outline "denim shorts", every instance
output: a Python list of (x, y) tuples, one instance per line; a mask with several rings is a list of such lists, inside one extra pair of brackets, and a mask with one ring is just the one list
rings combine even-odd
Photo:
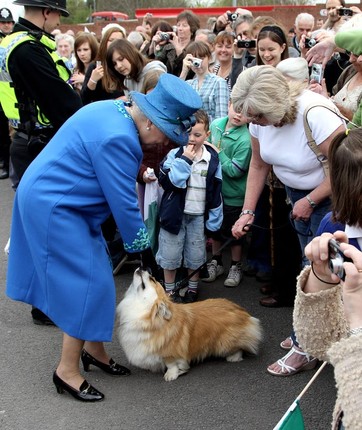
[(172, 234), (161, 228), (159, 236), (159, 248), (156, 257), (157, 263), (164, 269), (169, 270), (173, 270), (181, 267), (183, 259), (183, 267), (194, 270), (206, 262), (206, 244), (204, 232), (204, 215), (190, 215), (184, 214), (182, 224), (180, 231), (177, 235)]

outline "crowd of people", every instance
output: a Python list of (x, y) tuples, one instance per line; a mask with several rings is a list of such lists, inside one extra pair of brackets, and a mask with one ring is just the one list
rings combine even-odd
[[(225, 287), (239, 287), (245, 274), (261, 281), (262, 307), (295, 306), (293, 329), (280, 346), (289, 352), (267, 368), (270, 375), (289, 376), (316, 366), (319, 359), (330, 359), (335, 365), (339, 394), (335, 419), (341, 429), (352, 429), (357, 411), (345, 404), (348, 391), (353, 389), (341, 376), (348, 362), (340, 351), (358, 351), (346, 335), (361, 336), (360, 280), (362, 235), (360, 181), (362, 136), (360, 132), (362, 105), (362, 12), (353, 5), (346, 15), (344, 0), (326, 0), (327, 20), (319, 24), (308, 12), (297, 15), (291, 38), (273, 16), (254, 17), (248, 10), (240, 8), (209, 20), (206, 28), (201, 28), (199, 17), (187, 9), (178, 15), (174, 26), (163, 20), (152, 23), (146, 19), (130, 33), (115, 22), (104, 27), (99, 41), (92, 32), (60, 33), (60, 17), (68, 15), (65, 0), (15, 0), (15, 4), (24, 5), (25, 14), (16, 24), (9, 8), (0, 9), (1, 52), (0, 137), (1, 180), (9, 178), (16, 193), (11, 228), (7, 286), (8, 297), (31, 304), (34, 323), (56, 325), (63, 331), (63, 352), (52, 379), (59, 393), (66, 391), (80, 401), (100, 401), (105, 396), (82, 377), (79, 367), (80, 359), (86, 371), (92, 364), (113, 375), (129, 375), (129, 370), (110, 359), (102, 343), (112, 339), (115, 299), (113, 279), (127, 259), (136, 258), (160, 280), (171, 299), (182, 304), (196, 302), (201, 281), (212, 282), (224, 274), (225, 244), (230, 248), (231, 262), (224, 281)], [(352, 262), (344, 263), (346, 278), (342, 281), (327, 269), (329, 239), (336, 238)], [(145, 196), (152, 187), (158, 189), (157, 209), (152, 228), (157, 240), (151, 245), (151, 232), (144, 215)], [(178, 288), (177, 275), (184, 268), (189, 278), (183, 289)], [(325, 312), (331, 318), (320, 330), (314, 319)], [(204, 271), (197, 271), (205, 265), (208, 253), (213, 257)], [(318, 77), (310, 71), (323, 70)], [(334, 306), (334, 315), (327, 308)]]

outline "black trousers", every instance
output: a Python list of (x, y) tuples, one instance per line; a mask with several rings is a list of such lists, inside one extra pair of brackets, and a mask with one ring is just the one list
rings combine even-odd
[(9, 170), (9, 162), (10, 152), (9, 154), (11, 141), (9, 131), (9, 124), (8, 120), (0, 105), (0, 157), (4, 162), (4, 170)]

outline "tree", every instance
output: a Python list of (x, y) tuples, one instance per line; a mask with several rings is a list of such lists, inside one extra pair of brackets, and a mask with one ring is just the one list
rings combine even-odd
[(81, 23), (85, 23), (87, 18), (90, 14), (90, 9), (88, 5), (82, 0), (67, 0), (67, 9), (70, 13), (70, 16), (67, 18), (62, 18), (62, 23), (67, 24)]

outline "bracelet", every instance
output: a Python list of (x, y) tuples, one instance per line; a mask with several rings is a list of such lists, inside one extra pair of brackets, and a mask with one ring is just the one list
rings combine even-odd
[(96, 81), (91, 78), (89, 78), (89, 81), (97, 85), (97, 81)]
[(313, 263), (312, 261), (311, 265), (311, 269), (313, 274), (320, 282), (331, 285), (339, 285), (340, 283), (341, 282), (334, 283), (325, 281), (318, 277), (314, 270)]
[(305, 196), (307, 197), (306, 198), (310, 206), (314, 209), (317, 205), (318, 204), (314, 202), (311, 198), (309, 194)]
[(240, 213), (239, 218), (244, 215), (253, 215), (251, 216), (255, 217), (255, 212), (251, 210), (244, 210)]
[(349, 329), (348, 331), (348, 335), (350, 336), (355, 335), (361, 333), (362, 333), (362, 327), (358, 327), (358, 328)]

